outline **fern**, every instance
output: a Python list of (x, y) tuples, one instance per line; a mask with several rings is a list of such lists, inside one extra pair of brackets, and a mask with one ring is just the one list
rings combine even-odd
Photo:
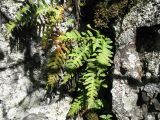
[(57, 24), (63, 21), (64, 10), (62, 6), (55, 6), (52, 4), (48, 4), (43, 0), (38, 0), (38, 3), (28, 3), (21, 9), (19, 11), (16, 16), (16, 19), (8, 23), (7, 28), (10, 33), (16, 29), (20, 29), (24, 27), (22, 26), (29, 25), (35, 25), (39, 30), (42, 34), (42, 45), (44, 49), (47, 54), (47, 65), (48, 70), (47, 87), (54, 87), (61, 80), (63, 80), (60, 85), (64, 85), (73, 80), (76, 80), (76, 91), (77, 95), (73, 102), (67, 116), (71, 117), (79, 113), (83, 114), (85, 111), (93, 109), (100, 109), (103, 107), (103, 103), (98, 95), (99, 91), (102, 86), (107, 87), (105, 83), (106, 71), (110, 65), (111, 66), (112, 62), (111, 58), (113, 53), (111, 51), (112, 47), (111, 45), (112, 41), (108, 38), (101, 34), (98, 30), (94, 29), (89, 25), (87, 25), (87, 30), (84, 32), (80, 32), (76, 30), (68, 31), (70, 32), (63, 33), (55, 29), (57, 28)]
[(72, 103), (69, 113), (68, 111), (68, 116), (73, 116), (77, 114), (78, 114), (78, 113), (82, 108), (83, 103), (84, 99), (82, 95), (74, 99), (73, 103)]
[(55, 73), (49, 74), (48, 77), (48, 81), (47, 85), (53, 87), (54, 87), (57, 82), (60, 78), (58, 73), (57, 72)]
[(113, 116), (109, 114), (107, 115), (102, 115), (99, 117), (103, 120), (112, 120), (112, 118)]
[(90, 72), (86, 74), (83, 76), (85, 80), (84, 79), (84, 83), (83, 86), (84, 84), (86, 91), (87, 89), (87, 93), (86, 96), (87, 94), (88, 109), (95, 108), (94, 105), (95, 107), (95, 100), (98, 95), (98, 91), (97, 90), (100, 85), (100, 82), (97, 78), (96, 80), (96, 76), (94, 72), (90, 71)]
[(64, 63), (66, 59), (66, 56), (68, 52), (67, 46), (66, 46), (60, 42), (58, 42), (58, 37), (53, 36), (54, 32), (55, 32), (53, 28), (55, 28), (57, 24), (57, 23), (61, 23), (63, 20), (63, 13), (64, 11), (63, 6), (55, 6), (52, 4), (47, 4), (45, 0), (37, 0), (37, 2), (36, 3), (30, 2), (25, 3), (25, 4), (16, 14), (16, 15), (15, 19), (11, 21), (7, 24), (8, 32), (11, 32), (17, 29), (23, 29), (24, 26), (36, 26), (39, 33), (42, 33), (42, 45), (43, 47), (47, 52), (50, 51), (50, 46), (55, 47), (55, 48), (56, 49), (49, 53), (48, 54), (49, 59), (47, 64), (48, 69), (50, 69), (51, 73), (49, 71), (48, 75), (48, 78), (47, 85), (52, 86), (54, 86), (58, 80), (62, 78), (59, 73), (62, 68)]
[[(29, 24), (33, 25), (33, 24), (38, 26), (44, 24), (42, 25), (47, 25), (52, 26), (62, 21), (63, 17), (63, 11), (64, 11), (63, 7), (59, 6), (54, 6), (45, 2), (45, 0), (38, 0), (37, 3), (26, 3), (26, 5), (24, 6), (17, 12), (16, 17), (13, 21), (10, 21), (7, 25), (8, 31), (11, 32), (16, 28), (21, 28), (25, 25)], [(45, 19), (44, 17), (45, 15)]]
[[(110, 50), (112, 47), (108, 45), (107, 41), (106, 43), (107, 39), (106, 40), (105, 42), (103, 39), (100, 39), (100, 46), (97, 46), (100, 48), (97, 50), (98, 54), (97, 59), (98, 63), (99, 63), (104, 66), (111, 66), (112, 60), (110, 59), (112, 56), (112, 52)], [(111, 43), (110, 41), (109, 44)]]
[[(77, 113), (77, 111), (93, 109), (100, 109), (104, 106), (103, 105), (102, 101), (98, 98), (99, 91), (101, 86), (107, 87), (108, 86), (103, 83), (104, 82), (106, 75), (106, 71), (107, 67), (111, 66), (112, 60), (111, 61), (112, 54), (111, 50), (112, 48), (110, 44), (113, 42), (108, 38), (107, 38), (103, 35), (101, 35), (99, 31), (92, 28), (88, 24), (88, 30), (85, 32), (81, 32), (81, 33), (75, 30), (68, 32), (63, 35), (62, 34), (59, 38), (64, 42), (68, 41), (72, 41), (72, 43), (76, 43), (76, 46), (73, 47), (70, 52), (69, 57), (65, 63), (66, 73), (63, 77), (68, 79), (64, 79), (63, 83), (68, 83), (66, 82), (73, 79), (70, 79), (74, 77), (76, 78), (73, 73), (77, 70), (79, 70), (80, 75), (78, 79), (78, 86), (79, 86), (77, 90), (80, 92), (84, 92), (85, 96), (82, 97), (86, 99), (75, 99), (69, 112), (68, 116), (72, 116)], [(68, 70), (71, 70), (70, 73), (67, 73)], [(68, 76), (72, 74), (72, 77)], [(84, 69), (79, 69), (82, 67)], [(84, 104), (79, 104), (81, 103), (86, 103)]]
[(49, 60), (48, 67), (49, 67), (56, 70), (62, 67), (63, 67), (64, 62), (65, 64), (66, 55), (68, 51), (68, 49), (64, 47), (60, 46), (58, 46), (54, 51), (52, 56), (50, 58), (50, 62)]
[(85, 46), (79, 47), (73, 50), (71, 54), (69, 54), (70, 59), (66, 62), (66, 68), (73, 70), (74, 70), (82, 66), (85, 60), (87, 60), (87, 57), (88, 59), (90, 55), (89, 46), (83, 45)]

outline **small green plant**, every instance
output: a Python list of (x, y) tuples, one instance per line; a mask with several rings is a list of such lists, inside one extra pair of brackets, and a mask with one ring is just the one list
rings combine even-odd
[(106, 115), (101, 115), (100, 118), (102, 118), (104, 120), (112, 120), (112, 115), (108, 115), (110, 114)]
[[(42, 46), (47, 53), (47, 61), (46, 65), (48, 70), (47, 75), (47, 80), (46, 84), (47, 88), (54, 88), (57, 83), (60, 83), (62, 86), (69, 83), (69, 82), (74, 80), (76, 85), (74, 92), (77, 93), (73, 101), (70, 109), (68, 113), (68, 117), (72, 117), (78, 114), (82, 115), (90, 110), (95, 110), (103, 108), (104, 106), (103, 102), (99, 96), (100, 89), (103, 87), (106, 88), (108, 87), (106, 83), (106, 77), (108, 74), (108, 67), (110, 67), (112, 63), (111, 56), (112, 58), (112, 44), (111, 46), (112, 41), (108, 38), (100, 33), (98, 30), (94, 29), (89, 25), (87, 25), (87, 30), (84, 32), (80, 32), (74, 29), (68, 32), (64, 33), (57, 30), (57, 25), (63, 21), (64, 15), (64, 11), (63, 6), (58, 5), (48, 4), (43, 0), (38, 0), (38, 3), (31, 3), (27, 4), (19, 10), (14, 21), (9, 22), (7, 26), (10, 33), (16, 29), (23, 29), (23, 26), (29, 26), (36, 25), (39, 30), (42, 34)], [(107, 120), (112, 117), (106, 117), (103, 115), (100, 117)], [(54, 34), (58, 32), (58, 35), (54, 35)]]
[[(9, 32), (11, 32), (16, 29), (20, 29), (24, 27), (23, 26), (27, 25), (30, 26), (34, 26), (32, 25), (39, 27), (45, 26), (46, 28), (50, 28), (56, 26), (56, 24), (62, 22), (63, 18), (63, 13), (64, 11), (63, 6), (53, 6), (53, 4), (48, 4), (44, 1), (46, 0), (38, 0), (37, 3), (29, 2), (30, 3), (25, 3), (25, 6), (22, 7), (16, 14), (16, 15), (15, 19), (11, 21), (7, 24), (7, 28)], [(42, 32), (46, 33), (49, 30), (45, 29), (46, 30)], [(40, 30), (39, 32), (41, 32)]]
[[(111, 51), (112, 47), (110, 44), (113, 42), (111, 40), (103, 35), (97, 30), (93, 29), (89, 24), (88, 27), (87, 25), (88, 29), (86, 32), (79, 32), (75, 30), (64, 34), (59, 37), (63, 42), (69, 41), (76, 42), (77, 45), (73, 47), (68, 55), (69, 59), (67, 59), (64, 65), (65, 65), (65, 70), (64, 79), (62, 83), (62, 84), (66, 83), (74, 77), (78, 79), (77, 82), (77, 96), (74, 100), (72, 104), (71, 108), (68, 114), (68, 116), (72, 116), (77, 113), (81, 111), (82, 112), (92, 109), (101, 109), (103, 106), (102, 100), (98, 98), (99, 91), (101, 87), (108, 87), (105, 83), (105, 79), (107, 74), (107, 67), (111, 66), (112, 60), (111, 61), (112, 53)], [(74, 73), (78, 70), (78, 76), (77, 78), (77, 74)]]

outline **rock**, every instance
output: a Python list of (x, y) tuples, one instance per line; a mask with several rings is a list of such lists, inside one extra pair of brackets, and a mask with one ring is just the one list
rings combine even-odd
[(160, 112), (158, 115), (158, 119), (160, 119)]
[(151, 1), (142, 0), (135, 6), (134, 6), (124, 18), (120, 20), (121, 22), (117, 21), (115, 27), (114, 25), (116, 35), (115, 39), (116, 47), (116, 53), (114, 59), (115, 68), (114, 69), (113, 87), (111, 91), (113, 97), (113, 101), (112, 105), (113, 109), (113, 112), (119, 120), (138, 120), (142, 119), (149, 120), (154, 120), (156, 115), (157, 117), (159, 113), (159, 103), (157, 95), (160, 93), (160, 88), (159, 86), (160, 82), (159, 78), (160, 68), (159, 69), (160, 63), (159, 49), (160, 47), (160, 36), (159, 32), (160, 26), (159, 28), (160, 22), (160, 0), (149, 0)]
[(8, 20), (9, 18), (10, 20), (15, 18), (15, 14), (18, 9), (19, 7), (20, 9), (20, 7), (24, 1), (25, 0), (18, 0), (17, 2), (13, 0), (1, 0), (0, 3), (1, 7), (0, 8), (0, 12), (2, 12)]
[(148, 115), (145, 120), (155, 120), (155, 116), (151, 115)]
[[(37, 114), (43, 116), (42, 118), (44, 118), (41, 120), (66, 120), (65, 116), (66, 116), (68, 111), (70, 107), (70, 105), (65, 103), (70, 103), (71, 101), (72, 100), (68, 97), (65, 97), (64, 99), (58, 102), (54, 102), (49, 105), (38, 106), (40, 105), (31, 108), (31, 109), (26, 110), (26, 113), (24, 113), (29, 115), (35, 113), (33, 114)], [(58, 98), (58, 96), (55, 97)]]
[(33, 114), (30, 114), (23, 118), (23, 120), (47, 120), (49, 118), (42, 116), (44, 115), (35, 114), (31, 113)]
[[(43, 52), (41, 47), (37, 47), (39, 43), (31, 42), (30, 45), (29, 53), (25, 54), (26, 49), (19, 51), (18, 46), (11, 46), (10, 41), (5, 39), (3, 29), (0, 33), (0, 120), (65, 120), (68, 111), (70, 107), (70, 103), (72, 98), (66, 96), (62, 99), (60, 99), (60, 95), (55, 95), (53, 99), (47, 98), (52, 102), (49, 104), (47, 103), (45, 98), (46, 90), (43, 86), (45, 81), (41, 77), (43, 73), (40, 68), (44, 61), (44, 56), (42, 56)], [(17, 10), (22, 4), (22, 0), (0, 0), (0, 13), (3, 13), (6, 19), (13, 19)], [(5, 27), (4, 22), (1, 22), (1, 25)], [(29, 61), (26, 61), (26, 58), (30, 58)], [(15, 47), (16, 49), (11, 48)], [(16, 42), (17, 40), (13, 41)]]
[(158, 100), (157, 99), (153, 99), (152, 102), (152, 103), (154, 106), (155, 110), (160, 111), (160, 104)]
[(142, 98), (144, 102), (149, 102), (150, 98), (149, 100), (149, 97), (148, 97), (146, 92), (142, 91), (141, 94), (142, 92)]
[[(0, 64), (0, 68), (2, 69), (0, 72), (0, 99), (3, 103), (0, 103), (0, 120), (8, 120), (6, 119), (15, 120), (23, 120), (21, 119), (28, 120), (37, 120), (57, 120), (55, 119), (61, 120), (65, 120), (65, 118), (70, 107), (70, 103), (72, 99), (69, 97), (63, 97), (65, 98), (59, 101), (58, 102), (59, 97), (57, 94), (53, 100), (51, 100), (52, 103), (48, 105), (44, 100), (44, 95), (45, 97), (46, 90), (37, 85), (42, 83), (38, 82), (38, 79), (40, 82), (39, 77), (34, 77), (37, 82), (36, 88), (35, 86), (30, 79), (29, 76), (25, 75), (24, 64), (22, 61), (19, 65), (19, 58), (21, 58), (23, 62), (23, 57), (18, 57), (24, 55), (21, 53), (16, 52), (9, 54), (11, 52), (8, 52), (8, 53), (4, 58)], [(0, 47), (2, 47), (4, 53), (8, 51), (10, 46), (8, 45), (6, 40), (6, 44), (4, 41), (4, 44), (0, 44)], [(40, 76), (41, 72), (37, 70), (33, 71), (34, 76)], [(8, 60), (7, 55), (11, 57), (14, 60), (9, 63), (6, 61)], [(39, 58), (36, 58), (36, 55), (34, 55), (34, 60), (36, 63), (39, 62)], [(2, 35), (0, 33), (0, 40), (4, 39)]]
[(2, 50), (0, 48), (0, 61), (4, 59), (4, 54)]

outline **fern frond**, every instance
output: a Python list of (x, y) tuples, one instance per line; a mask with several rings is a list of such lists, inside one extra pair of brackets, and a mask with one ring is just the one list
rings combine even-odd
[(90, 70), (89, 69), (88, 73), (84, 74), (83, 77), (84, 80), (83, 85), (84, 85), (86, 90), (87, 90), (87, 94), (86, 92), (87, 97), (88, 109), (94, 108), (95, 104), (96, 96), (97, 98), (99, 88), (101, 83), (100, 84), (100, 80), (98, 80), (94, 71)]
[(67, 32), (64, 34), (59, 36), (59, 39), (63, 42), (71, 41), (73, 41), (71, 42), (80, 41), (82, 37), (80, 33), (76, 30), (71, 30), (73, 31)]
[(111, 58), (113, 53), (112, 53), (110, 49), (111, 49), (110, 45), (108, 45), (106, 41), (104, 40), (106, 39), (101, 39), (100, 44), (102, 45), (98, 47), (100, 48), (97, 50), (98, 54), (96, 58), (97, 58), (98, 63), (100, 63), (102, 65), (108, 67), (106, 66), (111, 66), (112, 61)]
[(63, 46), (62, 48), (62, 46), (58, 46), (53, 53), (52, 57), (51, 57), (49, 62), (47, 66), (51, 68), (52, 69), (56, 70), (61, 68), (61, 66), (62, 68), (66, 60), (67, 56), (68, 49), (67, 48)]
[(72, 53), (67, 56), (71, 57), (71, 59), (69, 59), (66, 63), (66, 68), (71, 69), (69, 70), (74, 70), (78, 68), (83, 65), (84, 61), (88, 60), (86, 59), (90, 57), (90, 54), (89, 45), (86, 45), (73, 49)]
[(66, 84), (73, 76), (74, 78), (74, 74), (73, 73), (65, 72), (64, 73), (64, 77), (62, 82), (61, 85)]
[(54, 87), (54, 86), (60, 78), (59, 77), (59, 73), (53, 73), (49, 75), (48, 76), (48, 83), (47, 84), (52, 87)]
[(7, 24), (7, 28), (8, 32), (12, 32), (16, 27), (22, 26), (27, 23), (30, 19), (29, 18), (30, 16), (26, 14), (31, 14), (30, 7), (28, 4), (25, 6), (20, 10), (16, 13), (16, 15), (15, 19), (11, 21)]
[(53, 86), (56, 82), (57, 83), (58, 80), (61, 80), (59, 79), (62, 78), (62, 74), (60, 78), (60, 74), (59, 76), (61, 69), (63, 69), (64, 65), (65, 62), (67, 57), (68, 51), (67, 46), (66, 48), (64, 44), (61, 45), (56, 46), (58, 47), (53, 51), (53, 53), (52, 57), (51, 57), (49, 62), (47, 66), (52, 70), (52, 74), (51, 72), (50, 75), (48, 77), (48, 85), (49, 85)]
[[(39, 24), (39, 19), (41, 22), (43, 21), (43, 24), (51, 26), (55, 25), (57, 23), (61, 22), (63, 18), (63, 14), (64, 10), (63, 7), (59, 6), (55, 6), (47, 4), (45, 1), (46, 0), (37, 0), (39, 1), (35, 3), (29, 2), (31, 3), (26, 3), (26, 5), (24, 6), (18, 11), (14, 20), (8, 23), (7, 28), (8, 28), (8, 32), (12, 32), (15, 28), (22, 27), (27, 24), (29, 23), (32, 24), (36, 25), (41, 24), (40, 22)], [(42, 21), (41, 19), (42, 17), (43, 19)], [(45, 19), (44, 17), (45, 15)]]
[[(68, 69), (72, 69), (74, 70), (82, 66), (83, 66), (84, 63), (87, 63), (87, 66), (82, 71), (82, 78), (79, 78), (79, 83), (81, 83), (85, 91), (86, 96), (84, 97), (86, 98), (85, 100), (87, 109), (99, 109), (104, 106), (103, 105), (102, 101), (99, 99), (98, 100), (98, 95), (100, 87), (103, 86), (108, 87), (103, 82), (106, 75), (105, 73), (106, 71), (106, 67), (110, 66), (112, 62), (111, 60), (112, 54), (111, 50), (112, 48), (110, 44), (111, 44), (111, 40), (107, 38), (106, 39), (104, 35), (101, 35), (99, 31), (94, 29), (89, 26), (87, 27), (90, 29), (85, 32), (78, 32), (79, 35), (78, 35), (73, 31), (69, 33), (68, 33), (61, 37), (64, 41), (71, 40), (73, 40), (77, 42), (77, 47), (71, 51), (71, 53), (69, 55), (70, 59), (66, 62), (66, 66)], [(77, 103), (81, 101), (76, 100), (76, 104)], [(66, 77), (70, 79), (70, 76), (69, 78), (68, 75)], [(83, 89), (81, 88), (77, 88), (81, 90)], [(76, 109), (74, 114), (76, 114)], [(80, 108), (83, 109), (85, 108)]]
[(84, 100), (83, 96), (82, 95), (78, 96), (78, 97), (74, 99), (73, 103), (72, 103), (69, 111), (68, 114), (69, 117), (76, 115), (82, 108), (83, 105), (82, 104)]

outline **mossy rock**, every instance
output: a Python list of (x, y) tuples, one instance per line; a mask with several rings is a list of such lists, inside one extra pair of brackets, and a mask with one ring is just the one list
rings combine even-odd
[(123, 17), (133, 6), (137, 4), (138, 0), (116, 0), (116, 1), (111, 3), (107, 2), (99, 2), (96, 6), (95, 11), (94, 22), (96, 27), (102, 27), (107, 28), (108, 26), (108, 24), (109, 22), (114, 20), (120, 17)]

